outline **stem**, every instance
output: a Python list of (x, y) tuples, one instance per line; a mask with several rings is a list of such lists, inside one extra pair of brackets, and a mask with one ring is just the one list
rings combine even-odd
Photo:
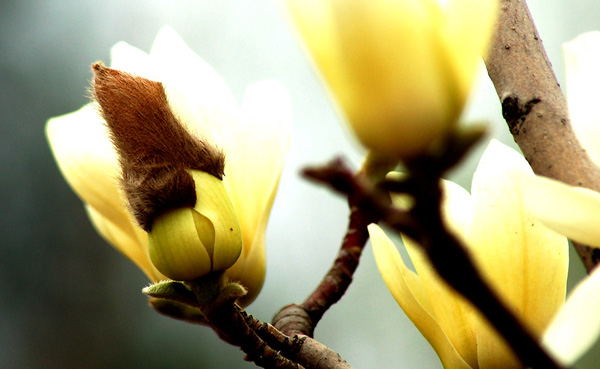
[(254, 330), (249, 327), (246, 321), (234, 304), (225, 304), (205, 312), (213, 328), (220, 337), (226, 337), (228, 342), (239, 347), (247, 355), (245, 359), (252, 362), (261, 367), (271, 369), (303, 369), (304, 367), (284, 357), (278, 352), (274, 350), (261, 339)]
[(295, 335), (292, 339), (279, 331), (273, 326), (255, 319), (251, 316), (242, 314), (246, 319), (250, 327), (268, 344), (275, 349), (279, 351), (286, 357), (308, 368), (315, 369), (352, 369), (338, 354), (322, 344), (307, 336), (301, 335)]
[(192, 281), (184, 282), (195, 297), (207, 322), (222, 340), (239, 347), (246, 355), (246, 360), (252, 362), (261, 367), (269, 369), (305, 369), (302, 366), (286, 358), (266, 344), (248, 324), (240, 309), (234, 302), (246, 292), (241, 286), (235, 283), (228, 283), (223, 272), (215, 272)]
[[(359, 205), (357, 199), (349, 196), (348, 200), (350, 211), (348, 228), (337, 256), (332, 266), (312, 294), (301, 304), (291, 304), (281, 309), (275, 316), (273, 320), (273, 325), (287, 336), (300, 335), (313, 336), (314, 329), (326, 311), (334, 304), (340, 300), (352, 282), (353, 274), (357, 268), (365, 245), (369, 237), (367, 229), (368, 225), (378, 221), (380, 216), (378, 212), (371, 212)], [(353, 175), (351, 171), (346, 171), (345, 175), (356, 180), (368, 180), (374, 182), (382, 179), (388, 172), (396, 167), (397, 161), (385, 160), (368, 155), (360, 171)]]

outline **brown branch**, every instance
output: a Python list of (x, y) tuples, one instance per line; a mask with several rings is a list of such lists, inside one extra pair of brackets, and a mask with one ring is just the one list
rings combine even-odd
[[(600, 169), (594, 165), (577, 139), (571, 126), (566, 101), (563, 95), (532, 19), (525, 0), (498, 0), (501, 4), (500, 17), (497, 30), (492, 43), (492, 47), (485, 61), (489, 75), (494, 84), (502, 105), (503, 115), (516, 142), (536, 174), (556, 179), (571, 185), (584, 187), (600, 191)], [(576, 249), (589, 273), (600, 261), (600, 252), (583, 245), (575, 244)]]
[(215, 272), (198, 279), (184, 282), (170, 281), (162, 281), (151, 285), (143, 289), (143, 293), (151, 297), (150, 305), (160, 313), (174, 318), (211, 327), (223, 341), (239, 347), (246, 355), (245, 360), (254, 362), (258, 366), (271, 369), (351, 369), (345, 361), (334, 351), (307, 336), (296, 336), (292, 339), (268, 324), (255, 319), (238, 306), (235, 301), (246, 294), (245, 288), (234, 282), (227, 281), (222, 272)]
[[(291, 304), (281, 309), (273, 319), (273, 325), (287, 336), (302, 335), (312, 337), (315, 327), (327, 310), (343, 296), (352, 281), (353, 275), (358, 265), (364, 247), (369, 237), (367, 229), (367, 225), (379, 221), (379, 214), (358, 206), (357, 201), (351, 195), (348, 199), (350, 210), (349, 223), (348, 228), (337, 256), (332, 266), (319, 285), (309, 297), (301, 304)], [(359, 181), (365, 178), (375, 180), (380, 179), (398, 164), (387, 160), (382, 160), (369, 156), (365, 161), (362, 169), (354, 175), (349, 169), (343, 174), (349, 179)], [(347, 182), (341, 180), (340, 186)]]
[(242, 314), (246, 319), (249, 325), (265, 342), (291, 360), (295, 361), (309, 369), (352, 369), (337, 353), (315, 340), (307, 336), (301, 335), (296, 335), (292, 338), (282, 333), (270, 324), (258, 320), (249, 315)]
[(222, 339), (231, 344), (239, 347), (246, 355), (245, 360), (250, 361), (261, 367), (271, 369), (304, 369), (304, 367), (285, 357), (265, 343), (258, 335), (248, 324), (244, 316), (241, 315), (239, 308), (232, 303), (227, 303), (213, 308), (207, 309), (205, 313), (213, 329)]
[(432, 167), (418, 163), (410, 168), (415, 169), (414, 177), (403, 182), (387, 182), (387, 188), (406, 188), (413, 189), (410, 194), (415, 198), (415, 206), (408, 212), (392, 207), (381, 192), (371, 186), (367, 186), (347, 175), (347, 169), (339, 162), (334, 162), (320, 171), (312, 170), (313, 178), (326, 184), (350, 197), (355, 198), (360, 207), (382, 214), (381, 220), (397, 231), (407, 235), (419, 243), (440, 275), (457, 291), (464, 296), (479, 309), (500, 334), (504, 337), (507, 343), (525, 366), (535, 368), (561, 368), (541, 347), (530, 333), (501, 301), (483, 279), (463, 245), (448, 231), (442, 220), (440, 210), (441, 189), (439, 185), (439, 175), (442, 171), (424, 172)]

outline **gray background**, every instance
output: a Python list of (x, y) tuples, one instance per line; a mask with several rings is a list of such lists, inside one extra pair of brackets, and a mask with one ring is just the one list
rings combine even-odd
[[(90, 78), (89, 65), (98, 59), (109, 63), (109, 48), (121, 39), (147, 52), (159, 28), (166, 24), (173, 26), (193, 49), (218, 70), (240, 99), (247, 84), (263, 78), (279, 78), (291, 91), (294, 113), (294, 137), (268, 231), (268, 273), (262, 293), (248, 311), (267, 322), (282, 305), (303, 300), (329, 267), (345, 229), (347, 212), (343, 200), (299, 178), (298, 171), (305, 165), (323, 162), (341, 153), (357, 166), (363, 154), (340, 122), (322, 88), (272, 0), (167, 1), (41, 1), (1, 1), (0, 14), (0, 368), (249, 368), (253, 365), (242, 362), (243, 353), (219, 341), (209, 329), (171, 320), (152, 312), (139, 290), (148, 283), (144, 275), (103, 241), (91, 227), (78, 200), (59, 173), (42, 132), (47, 118), (76, 110), (86, 102), (85, 92)], [(436, 355), (393, 301), (376, 270), (368, 247), (354, 282), (344, 299), (329, 311), (316, 330), (316, 338), (335, 349), (356, 368), (441, 368)], [(599, 1), (530, 0), (530, 6), (560, 81), (565, 82), (560, 45), (582, 32), (600, 28), (600, 5)], [(497, 97), (486, 78), (482, 78), (480, 91), (468, 110), (467, 118), (487, 120), (494, 128), (494, 135), (506, 143), (512, 143), (501, 118)], [(473, 168), (481, 153), (481, 146), (452, 177), (468, 188)], [(579, 367), (594, 368), (600, 353), (598, 346)], [(576, 259), (573, 267), (575, 279), (583, 274)]]

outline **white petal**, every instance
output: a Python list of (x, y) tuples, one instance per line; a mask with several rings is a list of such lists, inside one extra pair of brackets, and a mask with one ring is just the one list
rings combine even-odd
[(566, 87), (571, 120), (577, 136), (594, 161), (600, 165), (600, 111), (597, 106), (600, 99), (600, 32), (596, 31), (583, 34), (570, 42), (564, 44), (563, 49), (565, 58), (567, 83)]
[(592, 274), (581, 282), (571, 293), (565, 305), (554, 318), (544, 335), (542, 343), (565, 367), (570, 366), (595, 343), (600, 334), (600, 280), (600, 268), (596, 268)]
[(600, 193), (588, 189), (571, 186), (549, 178), (537, 176), (522, 176), (525, 203), (534, 216), (544, 223), (548, 227), (573, 240), (591, 246), (600, 247)]
[(156, 68), (152, 63), (150, 56), (143, 51), (130, 45), (122, 41), (114, 45), (111, 49), (111, 68), (119, 70), (149, 79), (156, 80), (160, 77), (157, 73)]
[(166, 27), (161, 29), (152, 47), (150, 55), (160, 72), (160, 80), (164, 86), (171, 106), (176, 114), (185, 125), (200, 136), (208, 139), (210, 143), (223, 147), (224, 137), (238, 118), (238, 106), (233, 95), (227, 85), (218, 73), (192, 50), (177, 34), (173, 29)]

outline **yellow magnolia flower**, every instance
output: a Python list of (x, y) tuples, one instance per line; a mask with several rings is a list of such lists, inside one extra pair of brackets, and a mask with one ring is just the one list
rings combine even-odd
[[(470, 194), (460, 186), (448, 181), (444, 182), (443, 216), (451, 228), (468, 248), (484, 277), (512, 310), (518, 315), (535, 336), (541, 337), (556, 313), (564, 304), (568, 265), (568, 244), (566, 238), (547, 229), (525, 208), (520, 177), (534, 176), (526, 161), (520, 154), (496, 141), (492, 141), (485, 152), (474, 175)], [(417, 273), (406, 266), (395, 246), (377, 225), (371, 224), (369, 229), (376, 261), (385, 282), (398, 303), (437, 352), (445, 368), (517, 368), (521, 366), (503, 341), (476, 310), (441, 280), (417, 245), (405, 238), (404, 243)]]
[[(290, 135), (291, 112), (288, 94), (277, 81), (265, 81), (249, 86), (240, 107), (223, 80), (211, 67), (191, 50), (171, 28), (162, 28), (148, 54), (121, 41), (111, 49), (112, 68), (151, 80), (161, 82), (166, 93), (169, 107), (189, 132), (225, 152), (225, 164), (223, 182), (224, 190), (212, 195), (230, 199), (239, 223), (243, 245), (239, 259), (225, 274), (232, 280), (238, 281), (250, 291), (241, 303), (248, 304), (255, 298), (262, 286), (265, 274), (265, 235), (268, 218), (275, 195)], [(148, 235), (138, 225), (126, 206), (127, 201), (119, 184), (120, 171), (117, 154), (110, 140), (105, 122), (91, 103), (77, 111), (48, 121), (46, 133), (56, 160), (65, 178), (84, 203), (91, 221), (101, 235), (142, 269), (153, 282), (165, 278), (150, 260)], [(192, 174), (200, 197), (208, 184), (219, 180), (209, 178), (200, 172)], [(218, 209), (209, 201), (195, 207), (199, 213)], [(196, 216), (196, 229), (203, 229)]]
[(494, 23), (497, 2), (493, 0), (448, 0), (444, 6), (436, 0), (286, 0), (287, 7), (300, 35), (354, 131), (363, 145), (378, 154), (402, 159), (421, 154), (428, 149), (437, 138), (451, 130), (457, 121), (467, 98), (478, 69), (481, 54), (485, 51)]

